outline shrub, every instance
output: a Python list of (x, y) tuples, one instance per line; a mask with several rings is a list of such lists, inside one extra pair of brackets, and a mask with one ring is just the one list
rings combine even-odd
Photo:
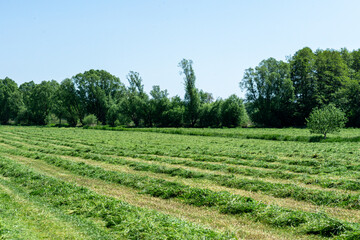
[(86, 126), (95, 126), (97, 123), (97, 119), (95, 115), (91, 114), (89, 115), (87, 115), (83, 120), (83, 124)]
[(339, 132), (341, 128), (343, 128), (344, 127), (347, 120), (344, 113), (333, 105), (329, 103), (329, 105), (324, 107), (320, 109), (316, 108), (312, 111), (308, 119), (306, 119), (307, 123), (307, 127), (309, 128), (311, 133), (317, 133), (322, 134), (324, 135), (324, 139), (326, 139), (327, 132), (328, 133)]

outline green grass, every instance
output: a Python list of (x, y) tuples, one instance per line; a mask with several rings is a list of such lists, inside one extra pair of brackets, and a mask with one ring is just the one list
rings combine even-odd
[(108, 130), (115, 131), (123, 131), (146, 132), (153, 132), (171, 134), (202, 136), (209, 136), (252, 139), (274, 140), (281, 141), (291, 141), (314, 142), (360, 142), (360, 131), (356, 129), (347, 129), (342, 131), (341, 134), (332, 134), (325, 140), (322, 135), (311, 135), (308, 130), (292, 128), (276, 129), (264, 129), (250, 128), (242, 129), (244, 128), (229, 129), (193, 128), (125, 128), (121, 127), (99, 126), (95, 126), (93, 127), (83, 127), (86, 129)]
[[(315, 142), (308, 139), (312, 137), (305, 129), (130, 129), (115, 131), (100, 131), (88, 129), (61, 128), (13, 127), (0, 126), (0, 152), (5, 156), (22, 157), (68, 171), (72, 174), (115, 184), (132, 189), (143, 195), (175, 201), (200, 208), (206, 208), (221, 214), (235, 216), (270, 227), (277, 231), (289, 232), (302, 238), (329, 238), (358, 239), (360, 226), (358, 222), (343, 220), (321, 211), (321, 208), (344, 209), (353, 209), (354, 214), (360, 213), (360, 183), (360, 150), (356, 138), (360, 132), (356, 129), (347, 129), (339, 135), (330, 136), (328, 140)], [(165, 225), (156, 222), (158, 218), (149, 217), (160, 213), (154, 211), (138, 215), (143, 235), (132, 235), (128, 225), (122, 226), (123, 220), (110, 220), (104, 216), (87, 211), (79, 213), (71, 208), (71, 214), (96, 225), (101, 232), (124, 238), (148, 238), (158, 236), (178, 239), (191, 236), (210, 236), (209, 238), (227, 238), (233, 235), (195, 226), (199, 231), (188, 230), (193, 224), (186, 222), (182, 225)], [(64, 203), (54, 205), (47, 194), (32, 194), (22, 176), (24, 168), (15, 161), (2, 156), (3, 166), (0, 170), (1, 175), (8, 177), (8, 188), (16, 192), (28, 192), (27, 201), (36, 205), (35, 199), (48, 205), (50, 209), (58, 211), (66, 215), (68, 202), (75, 204), (65, 190)], [(80, 192), (74, 192), (79, 197), (74, 197), (82, 207), (90, 205), (92, 210), (105, 199), (100, 195), (91, 192), (91, 198), (83, 197)], [(266, 203), (261, 200), (261, 196), (289, 201), (286, 207)], [(0, 233), (8, 231), (11, 220), (0, 221)], [(220, 191), (207, 189), (205, 184), (210, 184), (230, 191)], [(112, 166), (124, 166), (115, 171), (106, 169), (102, 163)], [(62, 183), (49, 192), (66, 188), (61, 184), (69, 184), (56, 179)], [(230, 189), (240, 189), (242, 194), (231, 193)], [(26, 178), (39, 174), (31, 170)], [(309, 205), (321, 212), (307, 210)], [(256, 193), (256, 199), (246, 195)], [(120, 169), (132, 169), (126, 173)], [(101, 200), (93, 200), (93, 194)], [(83, 232), (81, 227), (73, 230)], [(176, 235), (172, 231), (184, 233)], [(189, 235), (180, 235), (189, 231)], [(15, 169), (11, 176), (11, 169)], [(75, 157), (83, 159), (78, 161)]]
[[(222, 186), (256, 192), (260, 191), (275, 197), (286, 198), (292, 198), (296, 200), (308, 201), (314, 204), (347, 208), (360, 209), (360, 194), (349, 194), (299, 187), (293, 184), (270, 183), (265, 181), (237, 178), (230, 175), (228, 176), (216, 174), (205, 173), (178, 168), (172, 168), (144, 163), (140, 163), (122, 159), (123, 160), (118, 160), (117, 159), (95, 156), (92, 159), (118, 164), (127, 165), (138, 171), (148, 171), (156, 173), (164, 173), (173, 176), (179, 176), (185, 178), (189, 178), (208, 179)], [(38, 152), (33, 152), (17, 150), (10, 150), (2, 149), (2, 151), (15, 155), (19, 155), (36, 159), (41, 159), (51, 164), (73, 171), (77, 174), (109, 180), (119, 183), (124, 178), (130, 179), (135, 182), (139, 181), (143, 181), (147, 182), (149, 180), (132, 179), (128, 173), (125, 177), (108, 176), (108, 174), (101, 169), (84, 165), (84, 163), (76, 163), (56, 157), (51, 156)], [(84, 157), (90, 158), (88, 154)], [(125, 184), (129, 184), (127, 181)]]
[(0, 157), (0, 173), (4, 176), (11, 179), (11, 182), (16, 183), (22, 188), (27, 190), (30, 195), (39, 198), (51, 206), (80, 217), (85, 218), (97, 218), (104, 222), (104, 228), (110, 229), (114, 238), (117, 234), (119, 238), (136, 239), (153, 239), (172, 238), (176, 239), (197, 238), (228, 239), (232, 237), (214, 232), (169, 216), (144, 209), (137, 208), (115, 199), (99, 195), (92, 192), (85, 188), (66, 183), (34, 172), (5, 158)]

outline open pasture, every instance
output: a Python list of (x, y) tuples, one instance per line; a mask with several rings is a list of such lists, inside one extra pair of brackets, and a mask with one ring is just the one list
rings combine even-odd
[(0, 126), (0, 239), (112, 239), (325, 239), (329, 238), (360, 239), (360, 157), (359, 130), (349, 128), (338, 135), (330, 135), (328, 140), (324, 141), (310, 135), (307, 130), (299, 129), (128, 129), (121, 131), (106, 131), (89, 129), (63, 128), (19, 127)]

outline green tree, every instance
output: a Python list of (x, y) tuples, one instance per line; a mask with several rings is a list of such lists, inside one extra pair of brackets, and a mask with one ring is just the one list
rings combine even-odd
[(184, 125), (184, 120), (185, 108), (184, 103), (179, 96), (175, 96), (170, 99), (170, 104), (168, 110), (167, 109), (164, 113), (164, 126), (175, 127), (180, 127)]
[(192, 66), (192, 60), (188, 60), (184, 59), (177, 65), (182, 68), (182, 72), (180, 73), (184, 74), (185, 96), (184, 100), (185, 104), (185, 117), (187, 122), (188, 122), (191, 127), (194, 127), (197, 121), (198, 121), (200, 109), (200, 98), (198, 89), (195, 86), (196, 77)]
[(150, 92), (151, 97), (149, 104), (150, 110), (152, 113), (153, 123), (157, 126), (164, 126), (166, 125), (166, 121), (164, 113), (169, 109), (170, 105), (170, 101), (168, 97), (168, 93), (167, 90), (161, 90), (159, 86), (153, 86), (153, 88)]
[(350, 68), (353, 70), (352, 79), (357, 79), (355, 80), (360, 81), (360, 49), (356, 50), (355, 49), (352, 53), (351, 51), (352, 60)]
[(294, 112), (293, 108), (294, 94), (294, 88), (290, 76), (290, 71), (289, 64), (282, 61), (278, 61), (273, 58), (270, 58), (262, 61), (255, 69), (251, 68), (246, 70), (242, 81), (239, 87), (247, 89), (246, 97), (248, 112), (252, 121), (260, 126), (275, 127), (290, 126), (294, 122), (292, 121)]
[(59, 83), (53, 80), (51, 81), (42, 81), (39, 85), (32, 82), (22, 84), (19, 88), (20, 92), (22, 92), (24, 106), (20, 108), (19, 113), (17, 120), (20, 123), (40, 125), (45, 125), (47, 122), (47, 118), (50, 113), (54, 107), (54, 96), (57, 91), (59, 87)]
[(247, 116), (245, 108), (243, 104), (242, 100), (235, 95), (234, 94), (229, 97), (229, 98), (225, 99), (222, 105), (221, 112), (221, 121), (223, 126), (228, 127), (236, 127), (246, 123), (247, 121)]
[(221, 113), (223, 101), (222, 99), (217, 99), (215, 102), (207, 103), (202, 104), (200, 109), (199, 126), (202, 127), (220, 127), (221, 125), (222, 116)]
[(202, 90), (200, 90), (199, 93), (200, 100), (200, 104), (211, 103), (213, 102), (213, 95), (211, 93), (205, 92)]
[(121, 112), (129, 119), (133, 122), (137, 128), (141, 123), (143, 121), (145, 125), (150, 126), (152, 125), (152, 113), (149, 107), (149, 97), (144, 91), (144, 87), (142, 83), (142, 79), (137, 72), (130, 71), (130, 72), (127, 76), (128, 81), (130, 86), (126, 89), (125, 95), (120, 104)]
[(95, 115), (94, 114), (90, 114), (90, 115), (85, 116), (83, 120), (84, 125), (87, 126), (96, 126), (96, 125), (98, 121)]
[(355, 79), (354, 80), (350, 80), (344, 84), (344, 86), (337, 92), (336, 96), (336, 100), (337, 104), (345, 113), (348, 119), (347, 125), (353, 127), (360, 127), (360, 81)]
[(331, 50), (317, 50), (316, 53), (317, 57), (315, 62), (316, 70), (316, 76), (318, 84), (318, 91), (316, 95), (319, 103), (322, 105), (326, 105), (333, 102), (335, 98), (337, 92), (349, 79), (349, 70), (347, 65), (344, 59), (339, 51)]
[(306, 47), (294, 53), (296, 54), (290, 58), (290, 62), (291, 78), (294, 87), (295, 105), (294, 121), (295, 125), (299, 126), (303, 126), (305, 123), (305, 119), (310, 113), (312, 109), (318, 105), (317, 97), (318, 85), (316, 77), (316, 71), (315, 66), (316, 56), (310, 48)]
[(30, 110), (28, 109), (30, 105), (31, 101), (30, 97), (31, 97), (32, 92), (33, 92), (36, 85), (33, 81), (29, 81), (31, 82), (26, 82), (22, 84), (19, 86), (19, 90), (21, 94), (23, 102), (23, 104), (20, 108), (16, 118), (16, 122), (19, 124), (30, 124), (32, 123), (31, 118), (32, 120), (32, 115)]
[(111, 100), (115, 98), (124, 91), (124, 87), (119, 78), (113, 75), (106, 71), (102, 70), (95, 70), (91, 69), (91, 70), (78, 74), (72, 78), (72, 82), (73, 81), (77, 90), (77, 94), (79, 99), (82, 112), (80, 118), (87, 114), (94, 114), (97, 118), (102, 124), (106, 124), (106, 118), (107, 112), (110, 107)]
[(22, 98), (17, 85), (13, 80), (7, 77), (4, 79), (0, 79), (0, 107), (1, 105), (0, 112), (0, 123), (3, 124), (7, 124), (10, 119), (15, 120), (22, 104)]
[(344, 127), (347, 120), (344, 113), (339, 109), (334, 106), (333, 104), (330, 104), (320, 109), (319, 108), (315, 108), (311, 113), (308, 119), (306, 119), (307, 123), (307, 127), (308, 127), (311, 133), (316, 133), (323, 134), (325, 140), (328, 133), (332, 133), (341, 131), (339, 130)]
[(55, 114), (57, 114), (57, 117), (60, 118), (62, 117), (66, 119), (68, 124), (71, 126), (76, 126), (79, 120), (85, 117), (85, 113), (84, 109), (81, 109), (80, 100), (74, 83), (71, 79), (67, 78), (67, 79), (63, 80), (60, 85), (55, 97), (56, 101), (55, 102)]

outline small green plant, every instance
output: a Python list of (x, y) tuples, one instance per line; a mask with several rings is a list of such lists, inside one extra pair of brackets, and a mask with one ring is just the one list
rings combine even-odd
[(86, 126), (93, 126), (97, 125), (97, 119), (95, 115), (91, 114), (89, 115), (87, 115), (83, 120), (83, 124)]
[(306, 119), (307, 123), (307, 127), (309, 128), (311, 133), (316, 133), (323, 134), (325, 140), (328, 133), (332, 133), (341, 131), (339, 130), (344, 127), (347, 120), (344, 113), (333, 105), (331, 104), (330, 104), (320, 109), (316, 108), (312, 111), (308, 119)]

